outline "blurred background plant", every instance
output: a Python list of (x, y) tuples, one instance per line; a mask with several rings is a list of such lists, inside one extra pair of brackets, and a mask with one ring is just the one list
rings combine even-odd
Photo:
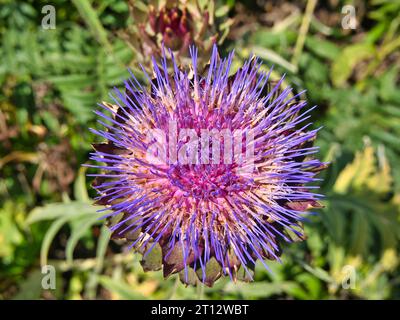
[(118, 34), (129, 46), (136, 53), (135, 57), (136, 63), (142, 63), (147, 67), (151, 67), (151, 58), (154, 57), (159, 59), (162, 55), (162, 51), (163, 45), (167, 48), (173, 51), (178, 64), (188, 62), (189, 48), (190, 44), (195, 44), (199, 52), (199, 64), (206, 64), (211, 52), (213, 43), (217, 43), (222, 44), (229, 32), (229, 27), (233, 24), (233, 20), (227, 16), (230, 8), (228, 4), (221, 4), (216, 8), (214, 0), (184, 0), (180, 1), (170, 0), (147, 0), (142, 1), (130, 0), (128, 3), (130, 15), (132, 19), (132, 23), (128, 23), (127, 28), (119, 31)]
[[(56, 29), (41, 29), (42, 9), (48, 2), (37, 0), (2, 0), (0, 12), (0, 299), (171, 299), (262, 299), (271, 298), (294, 299), (400, 299), (400, 234), (400, 1), (382, 0), (353, 1), (217, 0), (182, 1), (177, 5), (171, 1), (80, 0), (76, 1), (52, 0), (56, 10)], [(326, 194), (325, 208), (311, 216), (306, 226), (308, 241), (286, 247), (283, 264), (271, 263), (273, 275), (256, 265), (256, 282), (235, 284), (226, 279), (218, 281), (213, 288), (184, 287), (175, 276), (163, 281), (161, 272), (144, 273), (139, 256), (127, 251), (124, 244), (109, 240), (109, 233), (92, 203), (93, 194), (81, 165), (87, 161), (90, 145), (95, 139), (87, 127), (97, 128), (94, 111), (98, 102), (109, 100), (108, 93), (113, 86), (121, 86), (130, 68), (136, 73), (138, 61), (147, 66), (150, 51), (167, 42), (185, 58), (189, 38), (206, 51), (214, 40), (220, 44), (222, 53), (235, 48), (237, 65), (252, 52), (261, 57), (267, 67), (274, 65), (273, 78), (286, 73), (286, 81), (298, 91), (304, 87), (310, 104), (320, 106), (312, 114), (316, 126), (324, 126), (317, 140), (321, 158), (332, 163), (322, 176), (321, 192)], [(54, 265), (57, 274), (55, 290), (42, 290), (41, 265)], [(341, 28), (344, 4), (354, 4), (357, 22), (355, 30)]]

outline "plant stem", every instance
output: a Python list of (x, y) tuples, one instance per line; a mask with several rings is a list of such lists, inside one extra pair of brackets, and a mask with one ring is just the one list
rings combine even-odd
[(297, 67), (301, 53), (302, 53), (307, 33), (308, 33), (309, 27), (314, 10), (316, 6), (317, 0), (308, 0), (304, 16), (303, 17), (299, 33), (292, 58), (291, 63)]

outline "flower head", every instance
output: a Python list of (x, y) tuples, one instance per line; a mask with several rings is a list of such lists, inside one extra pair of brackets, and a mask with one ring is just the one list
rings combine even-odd
[(109, 217), (113, 237), (128, 239), (131, 247), (143, 254), (143, 265), (146, 270), (163, 268), (164, 276), (179, 272), (182, 281), (193, 284), (199, 281), (211, 286), (222, 274), (235, 279), (252, 280), (255, 262), (259, 259), (268, 269), (265, 259), (278, 260), (281, 253), (280, 244), (305, 238), (302, 227), (303, 212), (308, 208), (318, 206), (318, 196), (308, 184), (315, 181), (315, 174), (324, 167), (323, 163), (311, 157), (318, 149), (311, 144), (319, 129), (310, 130), (307, 121), (311, 109), (305, 110), (306, 102), (298, 100), (299, 95), (291, 96), (291, 88), (281, 90), (282, 80), (273, 86), (268, 74), (260, 71), (261, 63), (255, 58), (249, 60), (234, 74), (230, 75), (233, 53), (221, 60), (215, 46), (209, 63), (203, 71), (198, 68), (196, 48), (191, 48), (192, 64), (186, 69), (178, 68), (170, 50), (174, 73), (168, 74), (166, 52), (159, 66), (154, 59), (154, 75), (152, 79), (143, 71), (151, 84), (151, 89), (144, 88), (133, 76), (125, 82), (126, 92), (114, 91), (115, 106), (104, 102), (101, 106), (112, 113), (112, 118), (101, 112), (97, 114), (109, 122), (102, 122), (107, 130), (94, 132), (108, 141), (94, 146), (95, 150), (90, 159), (104, 163), (94, 166), (103, 170), (96, 178), (94, 186), (99, 193), (98, 203), (105, 205), (111, 210)]
[(149, 14), (149, 22), (154, 33), (156, 34), (160, 34), (163, 42), (166, 46), (172, 49), (180, 49), (184, 44), (184, 42), (187, 46), (191, 39), (191, 18), (190, 14), (186, 8), (172, 7), (173, 8), (164, 7), (158, 12), (156, 12), (155, 8), (151, 7)]
[[(150, 0), (146, 0), (142, 2), (134, 1), (128, 1), (133, 22), (126, 30), (118, 33), (131, 47), (135, 49), (135, 57), (139, 61), (147, 68), (151, 65), (151, 57), (162, 58), (163, 46), (170, 48), (174, 52), (175, 60), (179, 63), (187, 62), (189, 54), (189, 46), (194, 45), (203, 53), (207, 53), (204, 56), (208, 56), (213, 44), (217, 42), (221, 44), (228, 35), (230, 26), (233, 24), (233, 19), (227, 17), (227, 7), (225, 6), (224, 10), (219, 10), (218, 18), (216, 12), (222, 7), (216, 7), (213, 0), (197, 1), (187, 0), (189, 1), (164, 0), (158, 1)], [(200, 55), (200, 60), (203, 55)]]

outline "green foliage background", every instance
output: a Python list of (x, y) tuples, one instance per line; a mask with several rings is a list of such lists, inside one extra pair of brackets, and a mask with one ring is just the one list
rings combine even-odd
[[(139, 256), (126, 251), (122, 243), (109, 242), (109, 235), (92, 203), (93, 194), (81, 165), (86, 162), (93, 142), (97, 141), (87, 128), (98, 126), (93, 111), (101, 100), (109, 101), (108, 91), (128, 77), (127, 67), (136, 68), (135, 52), (115, 34), (132, 23), (125, 0), (51, 1), (57, 11), (56, 30), (44, 30), (40, 27), (42, 16), (41, 9), (48, 1), (31, 0), (27, 1), (1, 0), (0, 8), (0, 299), (197, 299), (264, 299), (271, 298), (294, 299), (400, 299), (399, 241), (400, 237), (400, 49), (400, 1), (378, 0), (356, 1), (321, 1), (313, 8), (314, 1), (216, 1), (216, 9), (230, 19), (230, 31), (221, 47), (223, 52), (236, 48), (236, 66), (252, 52), (261, 57), (267, 66), (275, 65), (274, 78), (286, 72), (286, 82), (299, 90), (305, 88), (309, 104), (320, 106), (312, 115), (316, 126), (324, 126), (317, 140), (322, 160), (331, 162), (329, 169), (321, 175), (321, 192), (326, 195), (324, 207), (306, 223), (307, 241), (286, 246), (282, 264), (270, 263), (273, 274), (256, 265), (256, 282), (235, 284), (226, 279), (219, 280), (213, 288), (184, 287), (175, 276), (163, 281), (161, 272), (143, 273)], [(40, 265), (53, 264), (57, 271), (57, 290), (42, 290)], [(341, 28), (342, 6), (349, 3), (355, 5), (358, 25), (354, 31)]]

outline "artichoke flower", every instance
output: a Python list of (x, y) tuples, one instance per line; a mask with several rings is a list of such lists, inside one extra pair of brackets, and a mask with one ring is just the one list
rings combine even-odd
[[(183, 283), (195, 285), (201, 282), (210, 287), (221, 276), (247, 281), (253, 280), (255, 263), (259, 261), (268, 269), (267, 260), (280, 260), (282, 243), (305, 240), (302, 222), (307, 209), (320, 206), (317, 200), (322, 196), (313, 192), (316, 174), (327, 165), (312, 157), (319, 149), (312, 144), (319, 129), (310, 129), (309, 114), (313, 108), (306, 109), (306, 102), (299, 99), (301, 93), (291, 97), (291, 88), (282, 89), (282, 80), (277, 83), (270, 82), (270, 73), (260, 72), (261, 64), (257, 58), (251, 58), (231, 75), (233, 52), (223, 59), (219, 57), (217, 46), (213, 46), (210, 62), (202, 68), (199, 64), (197, 47), (190, 47), (191, 64), (178, 68), (173, 51), (164, 52), (160, 62), (153, 59), (153, 78), (142, 70), (149, 83), (147, 87), (138, 82), (133, 74), (125, 83), (125, 92), (114, 89), (113, 104), (102, 102), (105, 111), (97, 111), (105, 130), (91, 130), (104, 139), (105, 143), (95, 144), (90, 159), (100, 163), (91, 166), (100, 169), (93, 184), (98, 193), (97, 204), (105, 205), (108, 212), (107, 216), (113, 239), (126, 239), (130, 248), (142, 254), (142, 265), (145, 270), (162, 270), (165, 277), (178, 272)], [(174, 71), (170, 73), (170, 62)]]

